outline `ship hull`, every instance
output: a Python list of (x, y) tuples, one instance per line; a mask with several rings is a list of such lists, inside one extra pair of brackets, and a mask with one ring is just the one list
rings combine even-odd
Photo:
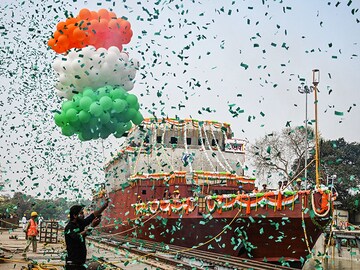
[(107, 218), (103, 225), (103, 229), (112, 235), (127, 236), (131, 241), (144, 239), (166, 244), (171, 244), (188, 248), (195, 248), (226, 255), (271, 262), (292, 261), (304, 261), (322, 232), (322, 226), (326, 225), (329, 220), (327, 216), (320, 218), (311, 217), (305, 209), (310, 208), (310, 195), (305, 193), (297, 195), (296, 199), (288, 207), (284, 206), (279, 209), (265, 205), (254, 208), (248, 214), (246, 207), (236, 207), (223, 211), (219, 209), (212, 212), (199, 212), (197, 207), (190, 214), (183, 210), (175, 213), (171, 211), (154, 211), (154, 213), (140, 214), (132, 209), (126, 213), (124, 207), (124, 191), (110, 193), (110, 197), (113, 203), (113, 208), (107, 212)]

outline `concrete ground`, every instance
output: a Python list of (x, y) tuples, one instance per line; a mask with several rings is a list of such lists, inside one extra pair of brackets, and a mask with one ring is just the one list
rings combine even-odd
[[(0, 249), (4, 252), (0, 255), (0, 270), (17, 269), (21, 269), (23, 266), (28, 267), (28, 261), (21, 255), (26, 245), (25, 235), (21, 229), (12, 230), (4, 229), (0, 229)], [(35, 260), (40, 263), (46, 263), (50, 262), (58, 265), (63, 263), (61, 260), (65, 247), (63, 243), (50, 244), (38, 243), (37, 250), (36, 254), (32, 252), (32, 246), (29, 250), (26, 255), (28, 259)], [(1, 258), (3, 255), (6, 258)]]
[[(0, 249), (3, 253), (0, 252), (0, 270), (18, 269), (22, 269), (22, 267), (28, 267), (29, 262), (35, 261), (39, 264), (44, 263), (48, 265), (54, 265), (58, 270), (63, 269), (65, 252), (66, 250), (63, 239), (60, 235), (60, 242), (55, 244), (50, 244), (38, 243), (37, 252), (33, 254), (31, 246), (27, 254), (27, 260), (21, 255), (26, 245), (25, 235), (20, 228), (15, 230), (0, 229)], [(116, 249), (106, 246), (106, 244), (99, 244), (88, 241), (88, 258), (102, 258), (118, 268), (110, 267), (106, 268), (109, 269), (138, 270), (149, 269), (155, 269), (162, 264), (158, 262), (149, 260), (145, 263), (130, 263), (125, 266), (124, 262), (132, 258), (138, 257), (135, 255), (126, 254), (121, 248)], [(165, 266), (160, 269), (174, 269), (170, 266)], [(88, 270), (91, 270), (92, 266), (88, 266)], [(5, 255), (5, 259), (1, 257)]]

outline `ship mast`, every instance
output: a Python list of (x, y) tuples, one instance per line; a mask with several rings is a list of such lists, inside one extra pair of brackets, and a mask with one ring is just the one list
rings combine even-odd
[(319, 83), (320, 76), (320, 72), (318, 69), (314, 69), (313, 71), (312, 69), (313, 75), (313, 83), (315, 99), (314, 106), (315, 104), (315, 171), (316, 179), (315, 177), (316, 183), (316, 188), (319, 188), (320, 184), (319, 171), (319, 155), (320, 155), (319, 151), (319, 147), (318, 128), (318, 112), (317, 107), (318, 103), (317, 94), (317, 87)]

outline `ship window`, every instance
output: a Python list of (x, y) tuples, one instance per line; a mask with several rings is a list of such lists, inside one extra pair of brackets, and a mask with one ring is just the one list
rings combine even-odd
[(142, 190), (142, 194), (145, 195), (146, 195), (146, 190)]
[(205, 140), (203, 137), (202, 142), (201, 144), (201, 139), (199, 137), (198, 141), (198, 145), (202, 145), (202, 144), (205, 145)]
[(178, 142), (178, 138), (176, 137), (171, 137), (170, 142), (170, 144), (177, 144)]
[(216, 139), (212, 139), (212, 146), (216, 146), (218, 144), (219, 140), (218, 139), (214, 140)]
[(191, 140), (192, 142), (191, 138), (186, 138), (186, 141), (187, 145), (191, 145)]
[(162, 143), (162, 136), (157, 136), (157, 143)]

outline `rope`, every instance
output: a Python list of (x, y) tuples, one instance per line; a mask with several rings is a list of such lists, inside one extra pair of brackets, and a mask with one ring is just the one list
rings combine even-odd
[(220, 146), (219, 146), (214, 133), (212, 125), (210, 123), (209, 127), (210, 125), (210, 130), (214, 139), (217, 149), (218, 152), (221, 156), (225, 163), (225, 164), (230, 172), (233, 171), (232, 167), (230, 166), (225, 157), (222, 151), (220, 151)]
[(140, 160), (141, 152), (144, 142), (144, 140), (141, 140), (141, 144), (139, 148), (138, 154), (136, 160), (133, 171), (133, 175), (134, 174), (136, 173), (136, 169), (139, 161)]
[[(230, 223), (224, 226), (221, 232), (207, 241), (196, 246), (190, 248), (186, 248), (182, 250), (165, 253), (163, 254), (167, 254), (169, 255), (173, 254), (184, 253), (191, 250), (196, 249), (207, 244), (211, 242), (225, 232), (235, 220), (240, 213), (241, 211), (240, 209), (237, 213), (230, 222)], [(136, 257), (135, 260), (140, 260), (147, 257), (151, 255), (151, 253), (149, 253), (149, 254)], [(126, 261), (129, 262), (129, 260)]]
[(314, 254), (312, 252), (310, 248), (308, 239), (306, 230), (306, 226), (304, 218), (304, 212), (305, 208), (304, 207), (304, 196), (306, 195), (303, 195), (302, 198), (302, 212), (301, 210), (302, 216), (302, 220), (304, 235), (305, 240), (308, 251), (312, 258)]
[(171, 167), (171, 170), (174, 171), (174, 168), (171, 161), (169, 159), (167, 154), (164, 149), (165, 149), (164, 145), (165, 135), (167, 122), (166, 124), (165, 122), (163, 132), (160, 145), (162, 146), (161, 151), (162, 149), (163, 154), (167, 160)]
[[(185, 122), (184, 131), (184, 142), (185, 154), (188, 155), (189, 155), (188, 151), (187, 140), (187, 133), (186, 124)], [(190, 159), (188, 163), (189, 165), (190, 173), (192, 173), (193, 172), (192, 163)]]
[[(214, 152), (210, 144), (206, 131), (204, 125), (201, 127), (204, 131), (204, 134), (206, 142), (212, 155), (213, 156), (214, 156), (217, 162), (224, 171), (228, 171), (227, 170), (225, 167), (218, 158), (216, 154), (214, 154)], [(215, 140), (216, 142), (216, 139)]]
[(215, 169), (212, 163), (207, 154), (205, 147), (203, 143), (202, 131), (201, 130), (201, 125), (199, 124), (200, 129), (199, 127), (198, 131), (199, 129), (199, 136), (202, 149), (207, 160), (210, 165), (210, 166), (212, 169), (212, 171), (215, 171)]
[[(112, 233), (102, 232), (109, 235), (120, 235), (132, 230), (133, 230), (139, 227), (140, 226), (135, 226), (133, 227), (128, 229), (124, 231), (117, 233)], [(156, 213), (149, 218), (143, 222), (143, 224), (147, 223), (149, 221), (159, 214), (161, 212), (158, 212)], [(104, 228), (116, 225), (117, 224), (110, 224), (108, 225), (101, 227)], [(138, 218), (132, 220), (136, 220), (140, 219), (140, 217)]]
[(157, 154), (157, 129), (153, 122), (152, 125), (153, 126), (155, 126), (154, 130), (153, 141), (152, 143), (154, 150), (155, 157), (158, 164), (159, 168), (161, 168), (161, 171), (164, 172), (164, 170), (162, 166), (161, 167), (161, 163)]

